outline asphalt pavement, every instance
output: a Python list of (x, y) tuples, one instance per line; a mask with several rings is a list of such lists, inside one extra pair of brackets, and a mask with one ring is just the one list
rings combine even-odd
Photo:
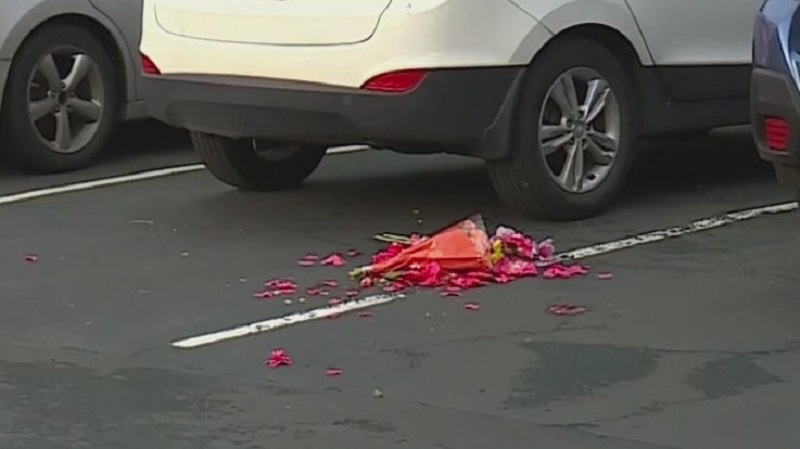
[[(329, 156), (302, 190), (270, 194), (236, 192), (202, 171), (0, 205), (0, 448), (183, 449), (307, 448), (444, 449), (514, 448), (583, 449), (748, 448), (794, 449), (800, 438), (800, 350), (800, 219), (795, 212), (768, 215), (584, 260), (593, 270), (587, 277), (564, 280), (533, 279), (472, 291), (457, 299), (420, 291), (373, 310), (369, 318), (350, 313), (333, 320), (308, 320), (296, 325), (188, 350), (170, 346), (179, 339), (327, 305), (324, 299), (260, 300), (251, 297), (268, 279), (291, 277), (304, 287), (329, 278), (346, 284), (346, 268), (302, 268), (295, 262), (306, 253), (326, 254), (356, 248), (367, 255), (381, 246), (370, 237), (377, 232), (427, 232), (478, 210), (492, 222), (512, 225), (538, 238), (553, 237), (559, 250), (587, 247), (742, 209), (793, 201), (794, 193), (776, 185), (771, 169), (757, 159), (746, 129), (720, 131), (707, 138), (644, 144), (634, 178), (617, 206), (602, 217), (569, 224), (539, 223), (499, 205), (479, 162), (451, 156), (402, 156), (377, 150)], [(44, 177), (0, 171), (0, 195), (196, 162), (184, 134), (145, 122), (124, 128), (104, 163), (84, 172)], [(588, 312), (570, 319), (545, 313), (551, 303), (582, 304)], [(275, 348), (286, 348), (295, 364), (269, 370), (263, 362)], [(467, 300), (482, 305), (479, 311), (464, 310)], [(599, 271), (614, 273), (612, 280), (597, 279)], [(328, 368), (341, 369), (341, 376), (326, 376)], [(350, 266), (367, 261), (362, 256), (349, 259)]]

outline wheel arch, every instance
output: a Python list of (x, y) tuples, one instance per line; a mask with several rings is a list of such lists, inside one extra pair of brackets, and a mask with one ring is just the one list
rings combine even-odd
[(135, 91), (132, 60), (124, 44), (124, 38), (113, 22), (99, 12), (86, 2), (78, 0), (49, 0), (39, 2), (33, 7), (15, 17), (15, 24), (5, 36), (0, 36), (0, 59), (12, 60), (12, 64), (19, 49), (32, 36), (50, 26), (61, 24), (71, 24), (82, 28), (94, 35), (107, 52), (112, 61), (118, 83), (117, 88), (120, 99), (120, 114), (124, 113), (125, 104), (135, 98)]
[[(645, 40), (632, 13), (623, 2), (616, 0), (585, 0), (571, 1), (548, 11), (537, 11), (537, 6), (541, 4), (539, 0), (518, 1), (523, 8), (535, 17), (539, 22), (519, 45), (514, 60), (532, 61), (551, 43), (558, 38), (569, 35), (579, 35), (585, 37), (598, 38), (608, 45), (611, 51), (617, 53), (616, 45), (622, 45), (626, 57), (630, 56), (630, 49), (635, 57), (634, 62), (644, 66), (653, 65), (653, 61)], [(535, 12), (543, 12), (539, 16)], [(530, 3), (530, 8), (525, 6)]]

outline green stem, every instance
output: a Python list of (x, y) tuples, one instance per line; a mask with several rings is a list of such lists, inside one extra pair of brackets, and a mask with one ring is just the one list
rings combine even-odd
[(371, 266), (364, 266), (352, 270), (349, 272), (349, 276), (354, 279), (359, 279), (363, 277), (371, 270)]

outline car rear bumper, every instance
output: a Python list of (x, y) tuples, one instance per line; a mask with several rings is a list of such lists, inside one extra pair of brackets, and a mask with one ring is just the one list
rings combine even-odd
[[(751, 93), (752, 122), (755, 141), (760, 157), (774, 165), (780, 182), (786, 184), (800, 187), (800, 94), (792, 78), (788, 75), (777, 71), (761, 68), (754, 68), (752, 76)], [(788, 124), (789, 132), (788, 141), (785, 150), (776, 150), (770, 147), (767, 141), (766, 121), (771, 118), (783, 119)]]
[(511, 115), (518, 84), (524, 71), (522, 67), (434, 70), (411, 92), (400, 94), (370, 92), (362, 90), (288, 81), (222, 76), (148, 76), (144, 81), (145, 98), (151, 116), (174, 126), (231, 138), (255, 138), (339, 145), (364, 143), (409, 152), (434, 152), (443, 151), (491, 158), (508, 133), (506, 128)]

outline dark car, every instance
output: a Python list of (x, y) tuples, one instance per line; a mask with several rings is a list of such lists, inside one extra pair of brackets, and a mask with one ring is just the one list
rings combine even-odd
[(800, 76), (798, 62), (800, 62), (800, 0), (766, 0), (759, 12), (755, 21), (753, 43), (753, 64), (751, 98), (752, 120), (756, 144), (761, 158), (773, 164), (779, 181), (783, 184), (800, 189)]

